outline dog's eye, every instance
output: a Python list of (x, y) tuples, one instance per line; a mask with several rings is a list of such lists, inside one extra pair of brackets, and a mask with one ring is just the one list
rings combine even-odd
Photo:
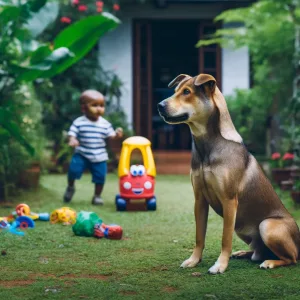
[(189, 95), (190, 94), (190, 90), (188, 89), (184, 89), (183, 92), (184, 95)]

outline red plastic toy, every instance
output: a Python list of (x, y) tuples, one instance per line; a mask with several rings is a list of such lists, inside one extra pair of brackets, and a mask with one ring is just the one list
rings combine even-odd
[(94, 227), (94, 236), (98, 238), (102, 238), (104, 237), (110, 239), (116, 239), (118, 240), (122, 238), (123, 230), (121, 226), (117, 225), (107, 225), (103, 223), (99, 224), (96, 224)]
[[(123, 141), (123, 142), (118, 169), (120, 194), (116, 196), (116, 202), (117, 210), (122, 211), (129, 210), (129, 204), (134, 204), (135, 200), (144, 199), (145, 201), (143, 206), (148, 210), (156, 210), (156, 198), (154, 194), (155, 180), (156, 172), (155, 165), (151, 148), (151, 142), (146, 138), (138, 136), (133, 136)], [(140, 149), (143, 159), (144, 165), (132, 165), (130, 168), (130, 157), (133, 150)]]

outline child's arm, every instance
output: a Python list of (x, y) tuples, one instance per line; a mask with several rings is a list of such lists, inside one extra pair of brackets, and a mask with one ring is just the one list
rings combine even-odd
[(76, 126), (76, 119), (72, 124), (69, 130), (68, 135), (68, 142), (69, 146), (74, 147), (74, 148), (78, 146), (79, 146), (79, 142), (77, 138), (79, 130), (78, 132), (78, 126)]
[(73, 136), (69, 136), (69, 143), (68, 141), (69, 146), (74, 147), (74, 148), (78, 146), (79, 146), (79, 142), (76, 137)]
[(117, 127), (119, 128), (116, 128), (115, 133), (115, 135), (111, 135), (107, 138), (112, 139), (119, 138), (123, 137), (123, 129), (121, 127)]

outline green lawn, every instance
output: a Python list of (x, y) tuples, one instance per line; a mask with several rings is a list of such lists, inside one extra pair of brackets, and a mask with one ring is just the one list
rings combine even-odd
[[(117, 212), (114, 203), (114, 197), (118, 190), (118, 179), (116, 175), (109, 174), (103, 195), (106, 204), (102, 207), (95, 207), (90, 204), (93, 190), (89, 175), (85, 175), (77, 184), (77, 192), (69, 206), (77, 211), (84, 210), (96, 212), (106, 224), (113, 223), (121, 225), (124, 231), (124, 239), (119, 241), (74, 236), (71, 227), (58, 224), (52, 225), (48, 222), (36, 221), (36, 228), (26, 231), (24, 237), (8, 234), (0, 233), (0, 251), (5, 250), (7, 254), (0, 256), (0, 299), (96, 299), (244, 299), (300, 299), (300, 266), (295, 266), (280, 268), (273, 270), (262, 270), (258, 268), (259, 264), (244, 260), (231, 260), (227, 271), (221, 275), (208, 275), (207, 270), (213, 265), (219, 254), (221, 245), (222, 219), (213, 212), (210, 212), (207, 236), (203, 262), (193, 269), (180, 269), (180, 264), (192, 253), (195, 232), (193, 210), (193, 197), (192, 188), (188, 176), (157, 176), (156, 192), (158, 208), (157, 212)], [(25, 202), (36, 212), (50, 212), (57, 208), (64, 206), (61, 199), (65, 188), (66, 175), (48, 175), (43, 177), (38, 191), (25, 192), (13, 199), (14, 204)], [(300, 224), (300, 211), (294, 207), (287, 193), (280, 192), (282, 199)], [(235, 236), (232, 250), (248, 249), (246, 245)], [(12, 211), (13, 207), (1, 209), (0, 217), (7, 215)], [(201, 276), (194, 276), (193, 272), (200, 272)]]

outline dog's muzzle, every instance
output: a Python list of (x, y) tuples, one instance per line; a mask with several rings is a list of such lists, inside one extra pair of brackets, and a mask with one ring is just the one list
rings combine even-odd
[(159, 112), (161, 116), (167, 116), (166, 107), (166, 103), (165, 101), (161, 101), (161, 102), (157, 104), (157, 107)]
[(172, 116), (170, 116), (167, 110), (167, 104), (165, 100), (163, 100), (157, 105), (160, 116), (168, 123), (173, 124), (185, 122), (187, 119), (188, 121), (188, 113), (184, 113), (180, 115)]

